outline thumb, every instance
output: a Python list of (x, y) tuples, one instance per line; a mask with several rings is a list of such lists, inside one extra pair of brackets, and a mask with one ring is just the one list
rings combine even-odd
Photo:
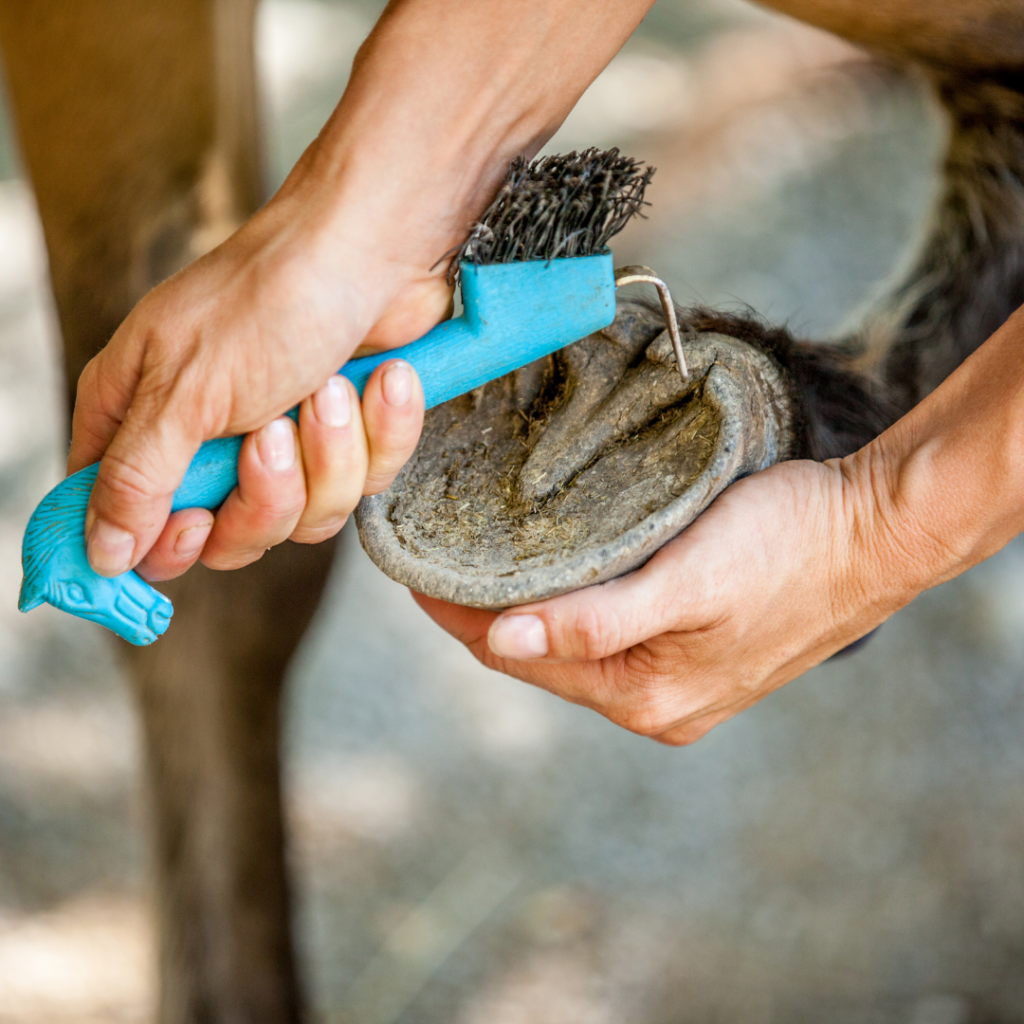
[(699, 628), (702, 587), (698, 579), (686, 572), (677, 548), (686, 541), (681, 537), (661, 550), (650, 562), (630, 575), (539, 603), (511, 609), (499, 615), (489, 627), (487, 641), (490, 649), (497, 657), (519, 660), (543, 658), (566, 661), (590, 661), (609, 657), (668, 631)]
[(78, 379), (73, 413), (71, 442), (66, 469), (69, 475), (100, 460), (121, 425), (138, 386), (142, 370), (142, 356), (138, 345), (122, 343), (127, 332), (123, 324), (105, 348), (87, 363)]
[(438, 625), (478, 656), (486, 652), (486, 639), (489, 627), (496, 617), (497, 613), (454, 604), (413, 591), (410, 592), (414, 600)]
[(134, 567), (156, 542), (171, 511), (172, 498), (202, 440), (202, 429), (198, 417), (187, 415), (179, 402), (146, 400), (137, 393), (103, 455), (86, 515), (85, 530), (88, 560), (93, 569), (105, 577), (118, 575)]

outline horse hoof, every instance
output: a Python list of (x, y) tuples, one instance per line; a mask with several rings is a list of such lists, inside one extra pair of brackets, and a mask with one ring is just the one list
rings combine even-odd
[(681, 376), (660, 316), (641, 303), (621, 302), (613, 324), (557, 353), (429, 411), (418, 450), (386, 493), (363, 499), (355, 515), (362, 544), (372, 559), (388, 576), (420, 593), (466, 606), (497, 609), (539, 600), (610, 579), (639, 567), (697, 517), (732, 481), (791, 456), (794, 444), (793, 416), (787, 385), (777, 364), (760, 349), (720, 333), (689, 333), (684, 342), (689, 379)]

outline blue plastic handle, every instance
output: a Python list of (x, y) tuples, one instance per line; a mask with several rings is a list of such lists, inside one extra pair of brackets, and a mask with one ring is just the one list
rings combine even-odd
[[(401, 348), (348, 362), (339, 372), (353, 381), (360, 394), (375, 367), (398, 356), (412, 364), (421, 378), (427, 409), (497, 378), (610, 324), (615, 315), (615, 285), (611, 253), (593, 256), (485, 266), (462, 263), (463, 315), (440, 324), (418, 340)], [(72, 475), (53, 488), (34, 511), (25, 532), (22, 554), (24, 576), (18, 606), (25, 613), (45, 602), (80, 617), (100, 623), (135, 645), (149, 645), (167, 630), (174, 609), (170, 601), (131, 571), (114, 578), (102, 577), (90, 568), (85, 554), (84, 523), (86, 509), (98, 469), (98, 463)], [(172, 510), (194, 507), (216, 509), (237, 485), (237, 459), (243, 438), (232, 436), (203, 443), (173, 497)]]

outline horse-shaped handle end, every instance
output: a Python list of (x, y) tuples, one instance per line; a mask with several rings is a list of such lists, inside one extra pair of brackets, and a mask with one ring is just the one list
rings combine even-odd
[[(442, 323), (420, 339), (398, 349), (350, 361), (340, 371), (352, 381), (360, 395), (374, 368), (391, 358), (406, 358), (420, 375), (427, 409), (455, 397), (608, 325), (615, 315), (615, 281), (610, 252), (597, 255), (532, 262), (478, 266), (464, 262), (462, 284), (465, 309), (462, 317)], [(131, 571), (113, 578), (101, 577), (87, 562), (84, 533), (85, 513), (98, 470), (98, 463), (69, 476), (44, 498), (29, 521), (23, 543), (23, 583), (18, 607), (25, 613), (45, 602), (70, 613), (100, 623), (135, 645), (149, 645), (166, 631), (174, 610), (170, 601)], [(237, 483), (237, 459), (243, 438), (227, 437), (203, 442), (173, 497), (172, 511), (193, 507), (217, 509)]]
[(144, 581), (133, 570), (113, 578), (102, 577), (92, 569), (87, 560), (83, 528), (86, 508), (99, 466), (93, 465), (74, 474), (63, 481), (48, 494), (33, 513), (25, 532), (22, 549), (23, 581), (19, 598), (19, 611), (27, 612), (45, 603), (75, 615), (101, 624), (137, 646), (149, 645), (165, 632), (173, 614), (172, 602)]

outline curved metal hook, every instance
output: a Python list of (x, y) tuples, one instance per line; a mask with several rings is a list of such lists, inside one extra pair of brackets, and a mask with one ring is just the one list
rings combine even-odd
[(684, 383), (689, 383), (689, 375), (682, 347), (681, 337), (673, 301), (667, 284), (654, 273), (653, 269), (643, 266), (627, 266), (615, 270), (614, 275), (616, 287), (637, 283), (648, 283), (656, 286), (672, 344), (678, 368)]

